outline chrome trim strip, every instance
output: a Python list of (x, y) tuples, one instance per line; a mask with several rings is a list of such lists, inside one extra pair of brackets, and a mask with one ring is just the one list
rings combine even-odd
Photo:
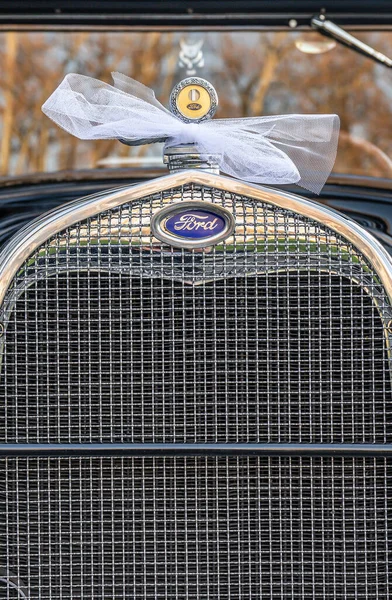
[(0, 305), (2, 305), (7, 290), (19, 268), (33, 252), (55, 234), (79, 222), (102, 212), (116, 207), (124, 203), (128, 203), (161, 191), (191, 183), (203, 185), (248, 197), (255, 200), (262, 201), (312, 219), (333, 230), (353, 244), (370, 263), (379, 276), (392, 305), (392, 258), (377, 240), (362, 227), (345, 216), (331, 209), (296, 195), (261, 186), (247, 184), (241, 181), (218, 175), (191, 170), (172, 174), (144, 183), (114, 191), (82, 198), (66, 204), (40, 217), (19, 231), (8, 243), (0, 255)]
[(105, 457), (116, 456), (239, 456), (315, 456), (392, 456), (392, 444), (350, 443), (333, 444), (327, 443), (106, 443), (58, 444), (22, 443), (14, 444), (0, 444), (0, 457), (53, 457), (72, 456), (76, 457), (89, 456), (101, 456)]

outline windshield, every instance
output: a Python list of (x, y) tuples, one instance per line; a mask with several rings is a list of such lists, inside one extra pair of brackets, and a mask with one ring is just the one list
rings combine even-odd
[[(162, 147), (157, 145), (130, 148), (116, 141), (80, 141), (55, 126), (41, 111), (41, 106), (67, 73), (76, 72), (111, 82), (111, 71), (119, 71), (140, 81), (153, 89), (162, 103), (167, 106), (171, 89), (182, 78), (194, 74), (209, 80), (216, 87), (219, 97), (219, 107), (216, 117), (229, 117), (294, 113), (337, 113), (341, 120), (341, 134), (335, 172), (392, 178), (392, 76), (391, 71), (315, 32), (196, 32), (192, 33), (168, 32), (118, 32), (70, 33), (48, 32), (1, 32), (0, 38), (0, 175), (4, 176), (77, 169), (161, 165)], [(358, 37), (386, 54), (391, 54), (391, 32), (361, 32)]]

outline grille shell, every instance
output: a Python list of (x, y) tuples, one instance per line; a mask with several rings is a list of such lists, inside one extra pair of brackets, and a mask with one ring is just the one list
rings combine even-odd
[[(299, 442), (391, 443), (391, 386), (386, 324), (391, 316), (387, 294), (376, 271), (352, 243), (320, 222), (280, 207), (231, 192), (191, 183), (106, 210), (50, 237), (23, 263), (7, 292), (1, 318), (6, 323), (0, 393), (0, 442), (112, 442)], [(299, 458), (139, 458), (7, 459), (0, 493), (3, 497), (0, 562), (29, 589), (30, 598), (60, 598), (290, 598), (329, 597), (385, 598), (389, 593), (389, 509), (390, 467), (387, 459)], [(236, 218), (236, 231), (230, 239), (206, 252), (174, 250), (163, 246), (150, 235), (149, 224), (153, 212), (182, 199), (206, 200), (229, 209)], [(198, 538), (201, 529), (216, 506), (210, 525), (227, 540)], [(129, 531), (136, 530), (139, 555), (130, 561)], [(261, 491), (264, 507), (257, 505), (255, 491)], [(114, 498), (123, 509), (118, 519)], [(91, 513), (92, 501), (101, 507)], [(173, 522), (181, 525), (173, 534)], [(137, 514), (128, 505), (138, 505)]]

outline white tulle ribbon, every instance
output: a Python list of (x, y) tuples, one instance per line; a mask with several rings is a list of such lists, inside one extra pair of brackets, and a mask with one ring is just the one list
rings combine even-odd
[(140, 83), (120, 73), (113, 73), (114, 86), (86, 76), (75, 74), (68, 74), (42, 107), (43, 112), (62, 128), (81, 139), (125, 139), (134, 145), (164, 140), (168, 146), (194, 142), (200, 152), (217, 155), (222, 172), (250, 182), (270, 184), (284, 184), (295, 183), (314, 192), (319, 193), (332, 169), (335, 160), (339, 133), (339, 119), (337, 115), (288, 115), (231, 119), (217, 119), (196, 124), (186, 124), (172, 114), (156, 99), (153, 91)]

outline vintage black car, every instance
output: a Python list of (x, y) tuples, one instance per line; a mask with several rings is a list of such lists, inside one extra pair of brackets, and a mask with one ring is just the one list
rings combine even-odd
[[(392, 597), (392, 356), (392, 79), (392, 10), (388, 1), (301, 2), (24, 2), (0, 3), (0, 246), (0, 598), (10, 600), (143, 600), (386, 599)], [(319, 197), (294, 185), (279, 187), (260, 185), (220, 174), (217, 162), (190, 147), (131, 146), (116, 140), (79, 142), (50, 123), (39, 107), (70, 70), (105, 80), (111, 70), (121, 70), (156, 89), (162, 102), (168, 104), (171, 88), (184, 78), (192, 81), (189, 110), (199, 110), (201, 99), (195, 82), (208, 79), (219, 93), (218, 117), (241, 117), (262, 114), (336, 112), (342, 121), (336, 168)]]

